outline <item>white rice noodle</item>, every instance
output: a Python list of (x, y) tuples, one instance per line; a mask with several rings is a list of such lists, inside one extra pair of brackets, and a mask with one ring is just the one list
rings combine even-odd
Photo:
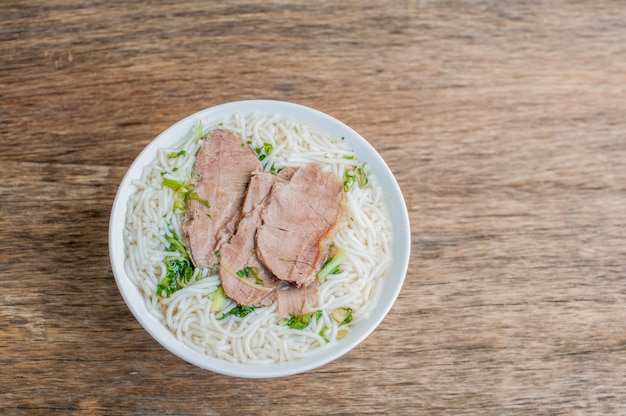
[[(138, 191), (129, 199), (125, 233), (127, 257), (125, 267), (128, 275), (144, 296), (146, 308), (185, 344), (196, 351), (234, 363), (264, 363), (283, 362), (304, 357), (314, 349), (336, 342), (339, 334), (370, 315), (379, 297), (383, 281), (392, 260), (392, 228), (380, 185), (365, 165), (369, 183), (361, 189), (355, 182), (346, 193), (345, 213), (333, 236), (333, 244), (346, 249), (346, 257), (339, 274), (329, 274), (320, 286), (319, 304), (313, 310), (323, 310), (322, 317), (314, 320), (306, 329), (298, 330), (285, 326), (274, 305), (257, 309), (244, 318), (234, 316), (218, 319), (223, 314), (211, 312), (211, 295), (220, 284), (220, 278), (206, 270), (197, 270), (202, 278), (167, 297), (156, 295), (156, 286), (166, 274), (164, 259), (171, 255), (164, 234), (173, 232), (181, 236), (183, 217), (173, 211), (174, 191), (162, 185), (163, 175), (184, 183), (189, 181), (200, 144), (191, 132), (181, 140), (179, 147), (160, 150), (155, 161), (143, 170), (141, 178), (132, 183)], [(219, 124), (220, 128), (230, 130), (254, 148), (270, 143), (274, 150), (262, 162), (266, 171), (288, 167), (298, 167), (311, 162), (321, 163), (325, 170), (343, 177), (347, 166), (363, 166), (353, 155), (353, 151), (342, 141), (330, 137), (296, 121), (277, 116), (253, 113), (248, 115), (236, 114)], [(341, 326), (330, 316), (336, 308), (352, 308), (353, 323)], [(169, 155), (185, 149), (186, 154), (172, 159)], [(204, 127), (204, 133), (216, 128), (218, 124)], [(225, 311), (236, 305), (228, 301)]]

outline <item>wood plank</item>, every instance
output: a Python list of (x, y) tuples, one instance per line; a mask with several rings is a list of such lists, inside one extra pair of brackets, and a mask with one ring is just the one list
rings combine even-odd
[[(626, 278), (626, 48), (626, 9), (616, 2), (454, 1), (325, 2), (263, 1), (112, 2), (14, 1), (0, 3), (0, 324), (0, 413), (13, 414), (391, 414), (618, 414), (626, 412)], [(386, 320), (363, 344), (339, 360), (305, 374), (270, 380), (245, 380), (213, 374), (183, 362), (157, 344), (135, 320), (117, 291), (108, 258), (108, 220), (115, 192), (127, 168), (145, 145), (175, 121), (204, 108), (229, 101), (262, 98), (292, 101), (322, 110), (349, 124), (372, 143), (396, 175), (407, 202), (412, 228), (411, 266), (403, 290)]]

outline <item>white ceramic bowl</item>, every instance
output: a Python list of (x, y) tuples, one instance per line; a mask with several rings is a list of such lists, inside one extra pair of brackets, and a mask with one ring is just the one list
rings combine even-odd
[[(401, 191), (392, 173), (382, 158), (368, 142), (350, 127), (325, 113), (300, 105), (280, 101), (253, 100), (228, 103), (203, 110), (176, 123), (159, 135), (140, 153), (127, 172), (120, 185), (115, 198), (110, 219), (109, 238), (110, 260), (117, 285), (127, 305), (140, 324), (164, 347), (184, 360), (201, 368), (227, 375), (250, 378), (267, 378), (285, 376), (304, 372), (324, 365), (347, 353), (364, 340), (381, 322), (393, 305), (401, 289), (407, 271), (410, 253), (410, 231), (407, 210)], [(147, 311), (142, 295), (129, 278), (124, 268), (125, 254), (123, 235), (128, 199), (135, 189), (131, 182), (140, 177), (142, 168), (154, 160), (159, 149), (176, 144), (200, 118), (205, 126), (211, 124), (212, 120), (222, 119), (236, 112), (247, 114), (255, 111), (279, 115), (296, 119), (335, 137), (344, 137), (346, 142), (354, 149), (355, 155), (362, 161), (368, 163), (383, 189), (394, 229), (393, 250), (394, 261), (385, 279), (380, 299), (368, 319), (355, 323), (347, 336), (339, 342), (319, 348), (306, 358), (278, 364), (257, 365), (232, 363), (196, 352), (176, 339), (173, 333)]]

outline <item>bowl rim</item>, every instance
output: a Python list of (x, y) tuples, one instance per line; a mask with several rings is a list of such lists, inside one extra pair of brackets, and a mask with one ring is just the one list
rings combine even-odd
[[(118, 289), (130, 311), (144, 329), (162, 346), (183, 360), (200, 368), (224, 375), (246, 378), (270, 378), (287, 376), (302, 373), (322, 366), (339, 358), (353, 349), (368, 337), (380, 324), (387, 315), (396, 301), (404, 283), (409, 263), (411, 246), (409, 217), (404, 198), (394, 175), (382, 157), (367, 140), (350, 127), (330, 115), (309, 107), (291, 102), (272, 100), (244, 100), (221, 104), (203, 109), (176, 122), (163, 131), (144, 147), (127, 170), (116, 192), (109, 221), (109, 250), (111, 267)], [(135, 188), (131, 181), (139, 177), (144, 166), (155, 158), (158, 150), (178, 142), (199, 118), (204, 123), (211, 120), (215, 121), (237, 112), (247, 114), (255, 111), (293, 118), (319, 130), (324, 131), (337, 138), (341, 138), (353, 148), (356, 157), (370, 166), (382, 188), (394, 231), (392, 252), (394, 257), (377, 302), (369, 317), (353, 325), (349, 334), (339, 342), (331, 343), (316, 349), (308, 357), (280, 363), (262, 364), (249, 364), (233, 363), (204, 354), (190, 348), (181, 341), (147, 310), (143, 297), (127, 275), (124, 266), (125, 256), (124, 229), (128, 198)]]

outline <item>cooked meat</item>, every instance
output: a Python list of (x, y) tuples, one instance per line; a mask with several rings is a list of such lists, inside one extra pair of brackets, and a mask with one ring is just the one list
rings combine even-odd
[[(209, 201), (210, 209), (198, 201), (189, 201), (189, 218), (184, 227), (189, 240), (192, 254), (197, 267), (213, 267), (219, 262), (219, 273), (226, 296), (241, 305), (267, 306), (277, 301), (280, 315), (305, 313), (309, 305), (317, 301), (318, 286), (315, 274), (324, 256), (322, 242), (336, 224), (343, 197), (343, 185), (336, 175), (323, 172), (321, 166), (314, 163), (298, 169), (287, 168), (274, 175), (262, 171), (262, 167), (254, 152), (229, 131), (215, 130), (210, 135), (210, 139), (201, 146), (197, 156), (196, 170), (198, 179), (195, 188), (200, 197)], [(248, 270), (248, 276), (240, 276), (240, 272)]]
[[(256, 223), (248, 217), (244, 217), (238, 229), (238, 233), (232, 238), (231, 242), (224, 245), (221, 250), (219, 274), (225, 294), (231, 299), (241, 305), (267, 306), (274, 302), (276, 295), (276, 289), (277, 282), (259, 261), (254, 252), (254, 237), (249, 234), (256, 232)], [(246, 269), (253, 270), (253, 277), (241, 277), (236, 274)]]
[[(267, 306), (275, 300), (277, 282), (258, 259), (255, 252), (255, 235), (260, 222), (260, 209), (267, 198), (274, 184), (284, 180), (278, 176), (263, 172), (257, 172), (252, 175), (243, 205), (242, 216), (237, 226), (237, 230), (230, 241), (222, 246), (220, 257), (220, 268), (219, 273), (226, 296), (241, 305)], [(254, 277), (242, 278), (237, 276), (237, 272), (246, 268), (249, 267), (259, 273)]]
[(297, 287), (284, 281), (278, 288), (277, 293), (278, 312), (282, 317), (290, 314), (297, 315), (301, 315), (309, 312), (308, 307), (317, 303), (317, 301), (319, 294), (319, 288), (318, 281), (314, 280), (309, 286), (303, 287)]
[[(247, 189), (243, 203), (242, 212), (242, 217), (250, 214), (253, 210), (258, 209), (260, 205), (264, 204), (274, 184), (278, 182), (287, 182), (288, 178), (284, 178), (280, 175), (274, 175), (266, 172), (258, 171), (251, 174), (249, 185)], [(260, 219), (257, 217), (260, 225)]]
[(213, 267), (218, 261), (216, 253), (231, 237), (241, 213), (243, 200), (251, 173), (262, 169), (260, 162), (251, 148), (247, 146), (242, 146), (242, 141), (229, 131), (219, 129), (211, 132), (209, 140), (203, 143), (197, 155), (196, 169), (198, 178), (195, 188), (200, 197), (208, 200), (211, 205), (210, 209), (200, 202), (195, 200), (189, 201), (189, 220), (185, 223), (184, 230), (189, 239), (192, 255), (197, 266), (202, 267)]
[(277, 279), (289, 282), (298, 287), (307, 286), (315, 280), (315, 274), (324, 258), (325, 252), (322, 244), (338, 220), (343, 199), (343, 185), (337, 175), (324, 172), (319, 164), (308, 164), (295, 172), (289, 182), (275, 184), (266, 204), (262, 208), (260, 214), (262, 223), (256, 234), (256, 254)]
[(278, 176), (288, 181), (292, 178), (294, 174), (297, 170), (297, 168), (290, 167), (282, 169), (278, 172), (277, 176)]

